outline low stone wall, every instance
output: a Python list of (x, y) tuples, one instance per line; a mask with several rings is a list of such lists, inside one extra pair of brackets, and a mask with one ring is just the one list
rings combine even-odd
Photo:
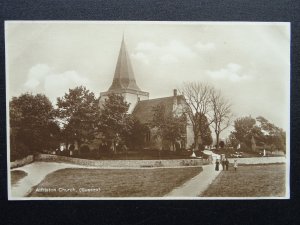
[(10, 167), (11, 169), (19, 167), (32, 163), (34, 160), (34, 156), (32, 155), (30, 155), (22, 159), (11, 162), (10, 163)]
[(209, 164), (209, 160), (199, 159), (186, 159), (164, 160), (90, 160), (86, 159), (74, 158), (62, 156), (44, 154), (40, 154), (35, 157), (35, 161), (58, 162), (62, 162), (75, 164), (80, 165), (100, 167), (129, 167), (127, 168), (134, 167), (172, 167), (193, 166), (199, 166)]
[[(281, 163), (286, 163), (286, 158), (284, 157), (254, 157), (252, 158), (237, 158), (238, 165), (239, 164), (264, 164)], [(234, 162), (234, 159), (232, 158), (228, 158), (229, 162), (232, 163)]]

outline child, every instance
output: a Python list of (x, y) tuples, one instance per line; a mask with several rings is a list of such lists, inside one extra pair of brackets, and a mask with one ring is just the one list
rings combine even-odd
[(236, 172), (238, 165), (237, 159), (235, 159), (234, 162), (234, 168)]

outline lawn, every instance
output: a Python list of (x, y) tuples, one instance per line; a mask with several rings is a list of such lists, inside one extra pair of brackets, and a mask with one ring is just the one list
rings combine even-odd
[(273, 164), (271, 165), (259, 165), (243, 166), (239, 166), (237, 171), (235, 172), (232, 167), (230, 171), (222, 171), (216, 179), (209, 187), (201, 196), (204, 197), (285, 197), (285, 164)]
[(11, 171), (11, 184), (12, 186), (17, 184), (20, 180), (26, 176), (27, 176), (27, 173), (23, 171), (19, 170), (13, 170), (15, 171)]
[(37, 185), (29, 195), (29, 197), (158, 197), (163, 196), (176, 187), (181, 185), (185, 182), (198, 174), (202, 171), (202, 167), (189, 167), (185, 168), (173, 168), (137, 169), (72, 169), (64, 169), (56, 171), (46, 176), (46, 178), (38, 185)]

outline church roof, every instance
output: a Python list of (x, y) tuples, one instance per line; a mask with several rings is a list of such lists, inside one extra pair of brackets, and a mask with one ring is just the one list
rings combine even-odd
[[(170, 115), (173, 111), (174, 96), (169, 96), (171, 97), (166, 97), (153, 99), (140, 101), (137, 104), (132, 113), (141, 123), (149, 123), (152, 121), (154, 113), (153, 108), (159, 105), (165, 105), (165, 107), (166, 113), (170, 113)], [(178, 104), (179, 103), (180, 103), (184, 100), (183, 96), (179, 95), (177, 96), (176, 96)]]
[(112, 92), (127, 89), (125, 90), (141, 91), (139, 87), (137, 86), (135, 78), (130, 59), (129, 55), (127, 51), (124, 39), (124, 35), (123, 37), (117, 63), (114, 76), (113, 82), (108, 91), (112, 91)]

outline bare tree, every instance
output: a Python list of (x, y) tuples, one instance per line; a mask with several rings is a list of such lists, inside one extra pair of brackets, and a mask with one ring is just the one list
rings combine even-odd
[(219, 141), (220, 133), (230, 126), (232, 122), (233, 116), (231, 109), (231, 103), (226, 99), (222, 96), (221, 91), (215, 89), (211, 91), (211, 104), (213, 112), (212, 113), (213, 115), (212, 126), (216, 135), (216, 146), (218, 150), (219, 145)]
[[(212, 119), (210, 119), (209, 113), (211, 110), (211, 97), (213, 89), (210, 85), (198, 82), (191, 82), (187, 83), (184, 83), (179, 91), (181, 95), (183, 95), (187, 103), (187, 107), (185, 109), (185, 113), (188, 115), (193, 127), (194, 137), (194, 146), (195, 150), (198, 150), (199, 144), (199, 138), (202, 125), (203, 126), (207, 126), (206, 117), (208, 121), (208, 125), (212, 123)], [(206, 124), (201, 124), (205, 121)]]

